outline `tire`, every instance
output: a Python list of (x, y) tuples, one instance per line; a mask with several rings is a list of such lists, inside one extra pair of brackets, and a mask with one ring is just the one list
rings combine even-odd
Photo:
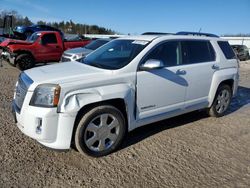
[(78, 151), (82, 154), (86, 154), (93, 157), (100, 157), (109, 154), (113, 152), (119, 147), (123, 140), (126, 132), (126, 125), (124, 117), (120, 110), (112, 106), (108, 105), (101, 106), (94, 107), (83, 115), (78, 124), (76, 130), (74, 137), (75, 137), (75, 145)]
[(22, 54), (18, 56), (16, 60), (16, 65), (18, 69), (23, 70), (29, 69), (33, 67), (34, 65), (34, 60), (32, 56), (28, 54)]
[(217, 90), (212, 106), (209, 108), (208, 113), (210, 116), (215, 117), (219, 117), (223, 116), (228, 109), (230, 105), (232, 97), (232, 90), (230, 86), (225, 84), (221, 85), (220, 85)]

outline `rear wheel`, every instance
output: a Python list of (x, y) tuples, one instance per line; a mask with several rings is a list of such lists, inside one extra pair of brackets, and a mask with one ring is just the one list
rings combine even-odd
[(209, 110), (209, 115), (213, 117), (219, 117), (223, 116), (228, 109), (229, 108), (232, 96), (232, 91), (230, 87), (230, 86), (224, 84), (220, 86), (219, 86), (213, 103)]
[(32, 68), (34, 65), (34, 60), (32, 56), (28, 54), (22, 54), (18, 56), (16, 60), (16, 65), (20, 70), (24, 70)]
[(75, 145), (77, 149), (80, 153), (85, 153), (91, 156), (98, 157), (106, 155), (111, 153), (117, 149), (120, 145), (125, 135), (126, 129), (125, 120), (123, 114), (116, 108), (112, 106), (108, 105), (102, 105), (104, 106), (95, 107), (84, 114), (79, 123), (76, 129), (75, 136)]

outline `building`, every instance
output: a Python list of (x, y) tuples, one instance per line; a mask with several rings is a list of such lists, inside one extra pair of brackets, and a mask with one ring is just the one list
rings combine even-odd
[(225, 39), (232, 45), (243, 45), (247, 46), (247, 47), (249, 50), (250, 53), (250, 37), (220, 37)]

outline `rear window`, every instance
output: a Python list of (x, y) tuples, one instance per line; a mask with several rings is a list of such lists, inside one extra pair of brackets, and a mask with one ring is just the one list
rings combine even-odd
[(182, 42), (183, 50), (183, 64), (189, 64), (198, 63), (215, 61), (215, 53), (213, 48), (210, 42), (208, 41), (202, 41), (196, 40), (198, 41), (184, 41)]
[(219, 45), (223, 53), (227, 60), (228, 59), (234, 59), (236, 58), (235, 54), (233, 50), (227, 41), (218, 41), (218, 45)]

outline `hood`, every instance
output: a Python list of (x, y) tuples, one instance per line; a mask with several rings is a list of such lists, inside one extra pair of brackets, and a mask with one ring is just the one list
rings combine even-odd
[(64, 52), (65, 54), (76, 55), (81, 55), (81, 54), (85, 56), (92, 52), (93, 50), (82, 47), (80, 47), (76, 48), (70, 49)]
[(27, 41), (21, 40), (7, 39), (3, 41), (0, 45), (0, 46), (5, 47), (12, 44), (18, 44), (27, 45), (31, 45), (32, 43)]
[[(90, 80), (94, 78), (103, 77), (105, 73), (110, 72), (111, 71), (107, 70), (101, 69), (73, 61), (73, 62), (58, 63), (56, 64), (44, 66), (39, 67), (30, 69), (25, 71), (25, 74), (29, 76), (34, 82), (34, 88), (37, 85), (44, 83), (61, 84), (73, 82), (81, 80), (83, 81), (88, 80)], [(35, 89), (31, 87), (30, 90), (31, 90)]]

